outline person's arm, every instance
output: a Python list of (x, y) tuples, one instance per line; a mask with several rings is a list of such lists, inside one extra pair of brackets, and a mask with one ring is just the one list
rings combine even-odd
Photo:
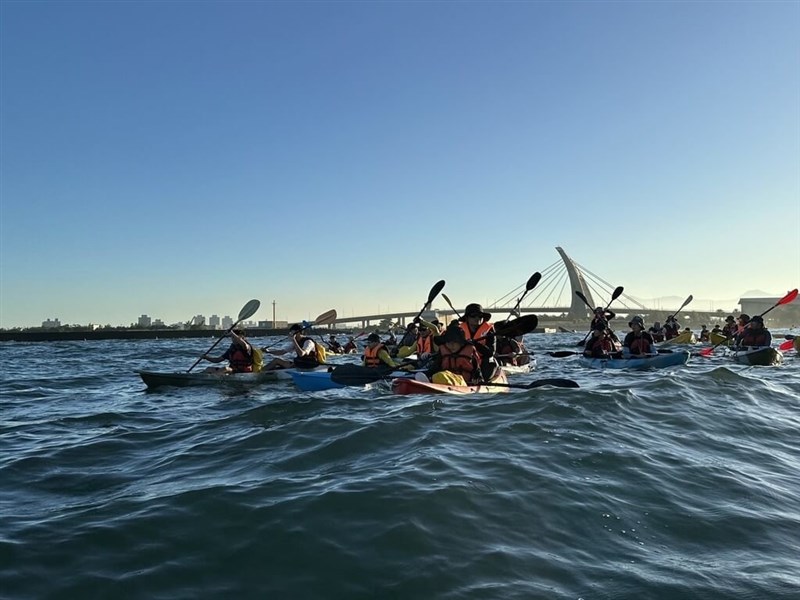
[(396, 355), (400, 358), (404, 358), (408, 356), (417, 352), (417, 344), (415, 341), (412, 345), (408, 346), (401, 346)]
[(378, 357), (383, 363), (392, 368), (396, 368), (400, 366), (400, 363), (396, 363), (391, 357), (384, 347), (378, 353)]
[(235, 333), (236, 332), (231, 331), (229, 335), (234, 343), (244, 350), (248, 355), (252, 356), (252, 348), (250, 344), (243, 338)]
[(419, 320), (420, 325), (424, 327), (429, 330), (432, 334), (437, 335), (438, 335), (439, 332), (437, 326), (421, 318)]
[(315, 351), (315, 346), (313, 340), (307, 338), (302, 347), (298, 344), (296, 340), (293, 340), (295, 345), (298, 357), (303, 356), (311, 356)]

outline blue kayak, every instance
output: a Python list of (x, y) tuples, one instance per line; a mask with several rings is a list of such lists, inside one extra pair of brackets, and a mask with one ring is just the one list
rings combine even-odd
[(582, 357), (579, 359), (582, 365), (587, 367), (601, 369), (658, 369), (682, 365), (687, 363), (691, 352), (684, 350), (667, 353), (662, 353), (646, 357), (626, 358), (594, 358)]
[(305, 392), (322, 391), (330, 389), (341, 388), (346, 387), (342, 384), (331, 381), (331, 373), (327, 371), (294, 371), (290, 373), (293, 381), (297, 388)]

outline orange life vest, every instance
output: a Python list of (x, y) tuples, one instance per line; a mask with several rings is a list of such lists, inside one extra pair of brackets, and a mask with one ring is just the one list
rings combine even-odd
[(479, 378), (480, 372), (480, 359), (474, 347), (470, 344), (465, 344), (458, 352), (451, 352), (444, 344), (438, 349), (441, 356), (441, 369), (450, 371), (463, 377), (468, 383)]
[(384, 344), (379, 344), (373, 348), (367, 347), (364, 354), (364, 364), (366, 367), (375, 368), (382, 365), (388, 366), (378, 357), (379, 352), (386, 349)]
[(419, 335), (416, 341), (417, 347), (417, 355), (419, 356), (424, 353), (428, 353), (430, 354), (434, 352), (433, 343), (432, 339), (434, 335), (429, 334), (425, 336)]
[(486, 322), (481, 323), (474, 334), (470, 330), (467, 322), (461, 322), (459, 326), (464, 333), (467, 341), (480, 341), (491, 332), (494, 332), (493, 324)]

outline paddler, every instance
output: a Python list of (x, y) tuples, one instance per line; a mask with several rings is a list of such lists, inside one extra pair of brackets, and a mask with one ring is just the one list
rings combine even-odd
[(342, 346), (336, 339), (335, 334), (330, 334), (329, 339), (326, 343), (330, 351), (336, 354), (342, 354), (343, 350)]
[(347, 342), (343, 348), (343, 354), (358, 353), (358, 348), (354, 336), (349, 336)]
[(243, 329), (237, 327), (229, 332), (231, 343), (228, 349), (220, 356), (216, 357), (212, 357), (207, 354), (202, 355), (203, 359), (213, 363), (219, 363), (226, 360), (230, 361), (227, 367), (209, 367), (204, 370), (208, 372), (244, 373), (253, 371), (254, 356), (252, 347), (246, 339), (245, 333)]
[(710, 340), (710, 331), (704, 323), (702, 326), (701, 324), (701, 330), (698, 337), (698, 341), (703, 342), (709, 342)]
[[(498, 335), (496, 341), (497, 352), (496, 357), (500, 365), (519, 366), (529, 365), (530, 359), (529, 353), (525, 347), (522, 335), (513, 337)], [(501, 325), (509, 321), (500, 321)]]
[(589, 358), (609, 358), (612, 352), (616, 351), (615, 345), (610, 332), (606, 327), (601, 329), (594, 329), (591, 336), (585, 345), (583, 355)]
[(419, 317), (419, 322), (416, 339), (410, 345), (403, 345), (399, 347), (396, 356), (402, 358), (416, 354), (421, 368), (425, 368), (424, 364), (428, 362), (434, 353), (438, 350), (438, 346), (434, 342), (434, 336), (439, 334), (438, 326)]
[(665, 335), (665, 340), (669, 340), (674, 338), (680, 335), (680, 326), (675, 316), (673, 315), (669, 315), (664, 325)]
[(307, 369), (312, 369), (319, 366), (320, 362), (317, 358), (316, 345), (313, 339), (303, 335), (303, 327), (300, 323), (291, 325), (289, 332), (289, 346), (283, 349), (273, 350), (267, 350), (272, 354), (279, 355), (283, 355), (294, 352), (295, 356), (292, 360), (289, 360), (278, 357), (272, 359), (269, 363), (264, 366), (262, 370), (269, 371), (293, 367)]
[(363, 366), (371, 368), (379, 368), (388, 367), (392, 369), (399, 368), (413, 368), (413, 365), (405, 365), (401, 363), (396, 363), (391, 357), (385, 346), (381, 341), (380, 335), (376, 333), (372, 333), (367, 338), (367, 345), (363, 357)]
[(629, 325), (632, 331), (627, 334), (623, 342), (623, 355), (633, 357), (651, 356), (656, 353), (652, 336), (644, 330), (644, 322), (641, 316), (636, 315), (630, 320)]
[(481, 368), (484, 380), (489, 381), (498, 367), (496, 357), (496, 333), (493, 325), (489, 323), (492, 316), (489, 312), (484, 311), (481, 305), (477, 303), (470, 303), (465, 308), (458, 327), (463, 331), (466, 341), (473, 343), (481, 358)]
[(465, 385), (482, 383), (484, 379), (481, 367), (481, 357), (474, 344), (466, 339), (464, 332), (458, 325), (450, 325), (442, 336), (436, 336), (434, 340), (438, 347), (438, 351), (433, 356), (432, 363), (426, 375), (421, 373), (417, 374), (416, 379), (426, 380), (429, 378), (434, 383), (453, 385)]
[(771, 334), (765, 327), (763, 317), (759, 315), (755, 315), (749, 321), (738, 341), (739, 347), (757, 347), (770, 346), (772, 342), (772, 338)]

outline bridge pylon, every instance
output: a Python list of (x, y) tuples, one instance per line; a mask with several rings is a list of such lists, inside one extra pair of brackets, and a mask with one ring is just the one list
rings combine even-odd
[(572, 298), (568, 316), (574, 320), (582, 320), (586, 318), (587, 307), (581, 299), (574, 293), (580, 290), (591, 306), (594, 307), (595, 303), (582, 273), (576, 266), (570, 257), (565, 253), (561, 247), (555, 247), (564, 262), (569, 278), (572, 291)]

